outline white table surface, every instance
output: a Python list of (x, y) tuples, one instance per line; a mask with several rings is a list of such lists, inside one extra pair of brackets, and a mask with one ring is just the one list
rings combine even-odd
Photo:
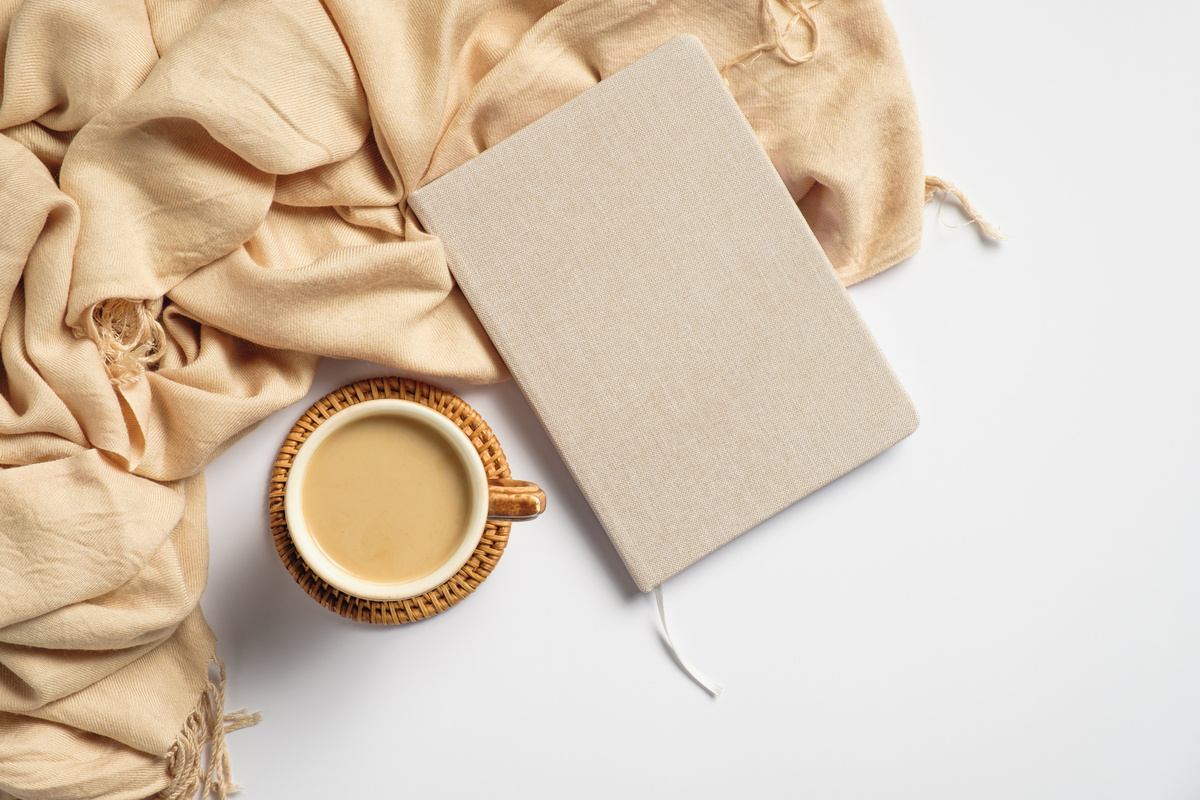
[[(716, 702), (683, 675), (665, 652), (651, 598), (637, 592), (517, 388), (442, 382), (478, 408), (498, 434), (516, 476), (541, 483), (551, 500), (543, 520), (517, 528), (499, 568), (475, 595), (437, 619), (396, 629), (345, 621), (314, 603), (290, 580), (268, 534), (264, 495), (275, 450), (294, 420), (313, 399), (351, 380), (389, 372), (366, 363), (326, 362), (308, 399), (273, 416), (208, 468), (212, 571), (202, 604), (229, 668), (228, 703), (263, 711), (264, 722), (230, 737), (235, 776), (249, 798), (480, 796), (502, 798), (782, 797), (912, 800), (1197, 798), (1200, 794), (1200, 335), (1197, 243), (1200, 119), (1197, 5), (1048, 2), (1023, 6), (889, 0), (923, 119), (928, 171), (958, 183), (1013, 239), (999, 247), (982, 242), (974, 228), (946, 228), (927, 207), (924, 248), (917, 256), (850, 291), (923, 415), (915, 436), (722, 549), (667, 584), (668, 617), (681, 650), (728, 687)], [(948, 203), (942, 219), (962, 221)]]

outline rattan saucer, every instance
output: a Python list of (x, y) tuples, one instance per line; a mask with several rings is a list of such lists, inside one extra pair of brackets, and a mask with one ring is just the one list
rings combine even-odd
[(274, 464), (268, 498), (271, 531), (277, 551), (290, 574), (307, 593), (328, 609), (349, 619), (376, 624), (400, 624), (430, 617), (455, 605), (473, 592), (488, 576), (500, 560), (508, 540), (511, 523), (487, 522), (479, 545), (465, 565), (445, 583), (420, 596), (396, 601), (376, 601), (351, 596), (334, 588), (313, 572), (298, 554), (288, 529), (284, 506), (284, 496), (291, 465), (300, 447), (316, 428), (344, 408), (376, 399), (391, 398), (417, 402), (442, 414), (462, 429), (476, 447), (488, 478), (510, 478), (510, 472), (503, 451), (491, 430), (477, 412), (458, 396), (431, 385), (408, 378), (383, 377), (360, 381), (335, 390), (314, 403), (296, 423), (286, 438)]

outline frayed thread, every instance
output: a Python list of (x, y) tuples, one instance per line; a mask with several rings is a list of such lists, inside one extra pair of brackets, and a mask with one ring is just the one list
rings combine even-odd
[(939, 214), (947, 196), (953, 196), (958, 202), (969, 219), (965, 224), (977, 224), (985, 235), (996, 241), (1006, 241), (1009, 237), (985, 219), (970, 202), (962, 191), (953, 184), (935, 176), (925, 176), (925, 203), (929, 204), (940, 192)]
[[(157, 796), (157, 800), (191, 800), (203, 788), (200, 800), (224, 800), (241, 789), (232, 780), (230, 761), (225, 742), (225, 734), (254, 725), (261, 721), (261, 713), (248, 713), (245, 709), (224, 713), (225, 665), (219, 658), (213, 657), (219, 673), (218, 683), (208, 681), (194, 710), (185, 721), (176, 743), (168, 756), (168, 771), (171, 778), (170, 784)], [(206, 744), (209, 750), (206, 767), (203, 757)]]
[(101, 354), (111, 381), (117, 385), (127, 385), (139, 379), (147, 369), (161, 358), (165, 333), (157, 318), (157, 312), (148, 301), (119, 298), (110, 298), (94, 305), (87, 317), (87, 334), (95, 343)]
[[(787, 64), (793, 66), (805, 63), (815, 56), (819, 43), (818, 29), (810, 9), (819, 4), (819, 0), (807, 5), (801, 0), (778, 0), (792, 15), (786, 24), (781, 28), (771, 11), (772, 0), (760, 0), (760, 14), (772, 38), (753, 47), (730, 60), (719, 71), (728, 84), (727, 72), (736, 66), (749, 64), (764, 52), (773, 51)], [(789, 49), (788, 42), (800, 22), (809, 30), (809, 47), (805, 52), (798, 54)]]

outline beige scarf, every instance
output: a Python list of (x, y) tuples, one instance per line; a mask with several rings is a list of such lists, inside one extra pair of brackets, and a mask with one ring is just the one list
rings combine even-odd
[[(926, 190), (915, 107), (893, 31), (878, 0), (829, 0), (809, 7), (756, 0), (630, 2), (523, 0), (378, 3), (361, 0), (114, 0), (102, 5), (58, 0), (0, 0), (0, 289), (0, 327), (0, 798), (189, 797), (201, 783), (222, 797), (230, 786), (223, 733), (253, 720), (222, 710), (223, 676), (209, 675), (216, 642), (197, 605), (207, 577), (204, 466), (257, 421), (304, 396), (320, 355), (363, 358), (410, 371), (482, 382), (504, 380), (506, 371), (450, 277), (440, 243), (417, 226), (404, 201), (408, 193), (477, 154), (680, 32), (702, 39), (846, 285), (867, 278), (917, 251)], [(214, 755), (204, 781), (199, 754), (209, 741)]]

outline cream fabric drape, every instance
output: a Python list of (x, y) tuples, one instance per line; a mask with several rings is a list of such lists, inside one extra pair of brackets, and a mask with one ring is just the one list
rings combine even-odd
[(0, 0), (0, 320), (0, 758), (0, 797), (49, 798), (184, 796), (196, 785), (195, 748), (224, 729), (208, 668), (216, 644), (197, 606), (207, 573), (203, 467), (258, 420), (304, 396), (320, 355), (362, 358), (432, 376), (451, 375), (479, 382), (503, 380), (507, 372), (450, 277), (440, 243), (420, 229), (404, 201), (408, 193), (477, 154), (680, 32), (696, 34), (725, 73), (736, 98), (845, 283), (861, 280), (916, 252), (925, 190), (917, 118), (895, 36), (878, 0), (829, 0), (806, 9), (756, 0), (628, 2), (277, 0), (108, 0)]

